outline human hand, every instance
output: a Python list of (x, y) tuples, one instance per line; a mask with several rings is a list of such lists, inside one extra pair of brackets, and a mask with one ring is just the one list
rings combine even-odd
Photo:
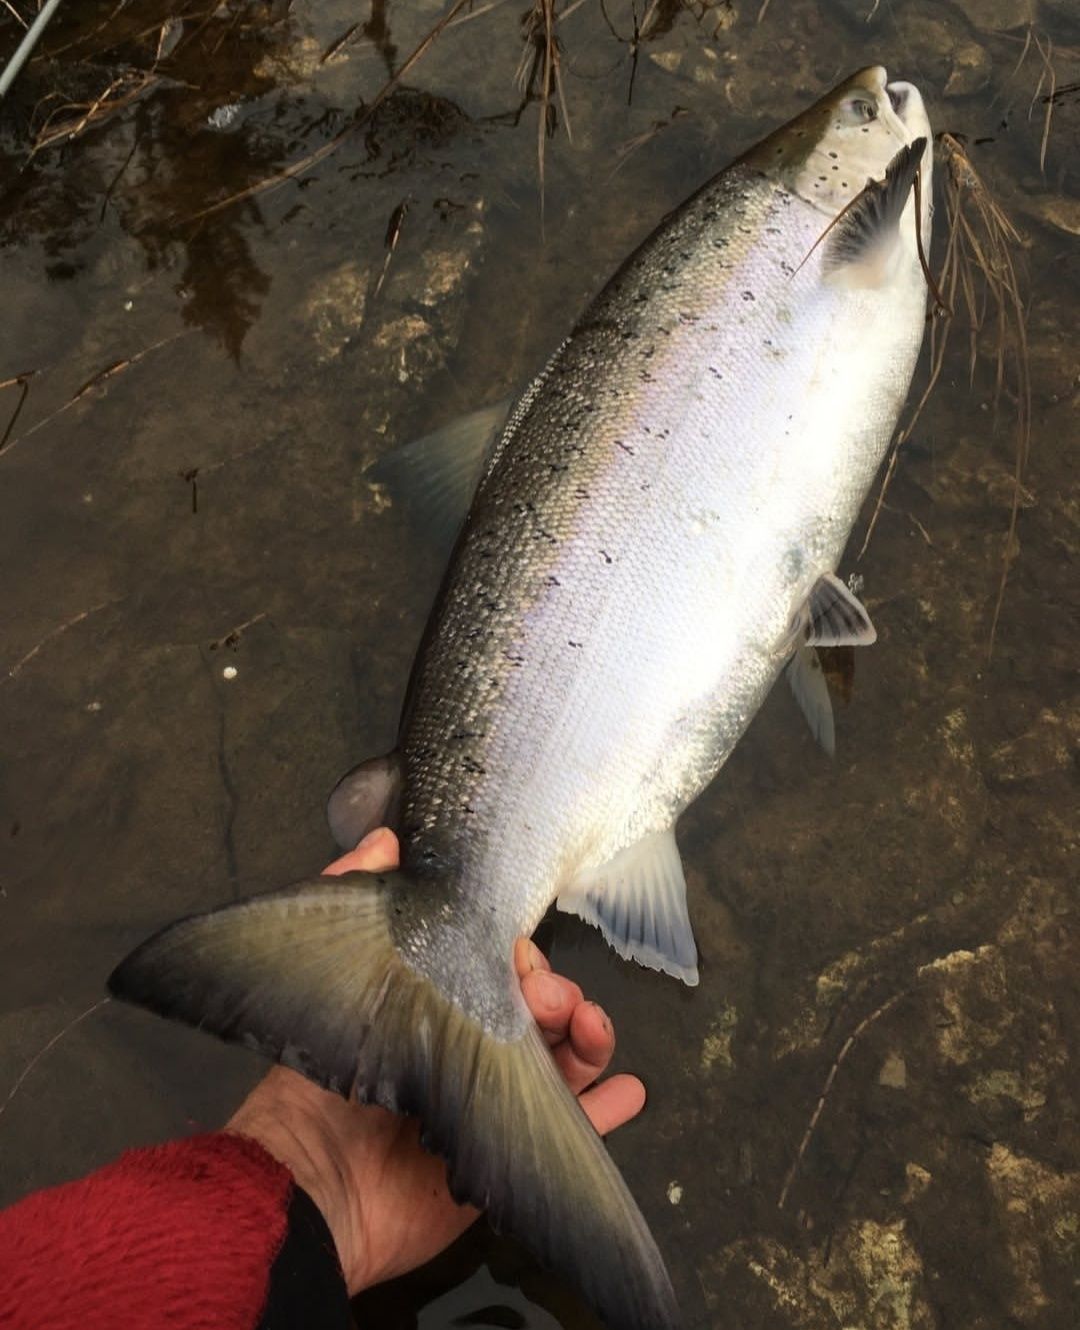
[[(416, 1267), (440, 1252), (471, 1225), (481, 1212), (451, 1200), (444, 1161), (420, 1147), (418, 1120), (344, 1099), (280, 1065), (265, 1076), (229, 1121), (225, 1129), (254, 1138), (287, 1167), (322, 1212), (333, 1235), (350, 1295)], [(545, 957), (528, 939), (520, 938), (515, 946), (515, 964), (527, 1004), (551, 1048), (560, 1071), (598, 1131), (603, 1135), (633, 1118), (645, 1104), (644, 1086), (635, 1076), (621, 1074), (595, 1085), (614, 1053), (614, 1032), (601, 1007), (586, 1001), (577, 983), (553, 974)], [(392, 831), (383, 827), (367, 836), (356, 849), (331, 864), (324, 872), (384, 871), (398, 866), (398, 842)]]

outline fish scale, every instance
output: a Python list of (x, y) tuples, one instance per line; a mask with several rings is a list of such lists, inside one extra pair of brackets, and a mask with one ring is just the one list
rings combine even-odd
[[(777, 648), (812, 583), (835, 563), (888, 439), (921, 341), (922, 278), (910, 285), (919, 324), (899, 312), (881, 351), (897, 366), (891, 384), (839, 389), (859, 368), (847, 335), (895, 304), (894, 292), (833, 292), (822, 284), (821, 214), (747, 166), (696, 198), (673, 234), (640, 252), (588, 311), (509, 426), (479, 494), (440, 608), (434, 645), (424, 660), (402, 749), (407, 763), (404, 862), (426, 851), (469, 865), (462, 892), (500, 891), (519, 905), (507, 931), (530, 933), (564, 881), (653, 831), (668, 826), (719, 769), (785, 663)], [(476, 608), (492, 602), (507, 607), (488, 615)], [(747, 421), (746, 400), (761, 404)]]

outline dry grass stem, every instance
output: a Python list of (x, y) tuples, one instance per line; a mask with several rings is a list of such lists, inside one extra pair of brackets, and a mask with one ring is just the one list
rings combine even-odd
[(525, 103), (534, 97), (540, 101), (537, 131), (537, 155), (541, 218), (543, 222), (545, 197), (545, 160), (546, 140), (554, 133), (555, 123), (553, 98), (557, 99), (568, 139), (572, 142), (572, 130), (565, 99), (561, 69), (561, 47), (554, 31), (559, 18), (555, 15), (554, 0), (534, 0), (533, 7), (524, 19), (524, 47), (515, 78)]
[(107, 600), (80, 612), (64, 622), (56, 626), (43, 636), (39, 641), (8, 669), (2, 682), (6, 683), (14, 680), (21, 672), (41, 651), (49, 643), (94, 614), (99, 612), (116, 602), (112, 600)]
[(187, 329), (164, 338), (129, 357), (119, 359), (96, 372), (61, 406), (38, 421), (26, 431), (0, 448), (0, 456), (8, 454), (17, 446), (63, 414), (89, 394), (102, 387), (119, 374), (136, 365), (153, 352), (190, 334), (194, 329)]
[(1009, 385), (1015, 402), (1015, 445), (1012, 501), (1001, 574), (991, 619), (988, 652), (992, 652), (1015, 545), (1016, 526), (1023, 490), (1022, 482), (1030, 445), (1031, 393), (1025, 310), (1013, 254), (1021, 244), (1021, 236), (979, 177), (960, 141), (946, 133), (938, 138), (939, 154), (946, 168), (944, 189), (947, 230), (944, 255), (937, 276), (940, 298), (952, 313), (931, 323), (930, 370), (926, 387), (892, 445), (886, 470), (858, 558), (866, 552), (896, 468), (899, 451), (911, 435), (925, 405), (940, 378), (955, 317), (962, 314), (968, 331), (968, 378), (973, 383), (980, 356), (980, 336), (988, 330), (993, 338), (994, 402), (995, 414), (1002, 394)]
[(318, 62), (320, 67), (340, 52), (349, 44), (350, 40), (361, 28), (361, 24), (357, 21), (349, 27), (337, 38), (328, 45), (321, 55)]
[(18, 400), (9, 418), (8, 422), (0, 439), (0, 454), (8, 447), (8, 441), (22, 411), (28, 396), (30, 381), (39, 372), (35, 370), (15, 375), (0, 383), (0, 391), (9, 387), (18, 387), (20, 391)]
[(612, 179), (633, 154), (678, 120), (688, 114), (687, 108), (676, 106), (668, 118), (654, 122), (649, 129), (626, 141), (616, 149), (616, 163), (609, 174), (608, 179)]
[(1043, 128), (1040, 143), (1039, 163), (1041, 172), (1045, 177), (1045, 166), (1057, 88), (1056, 72), (1051, 61), (1052, 48), (1052, 40), (1047, 37), (1045, 46), (1038, 35), (1034, 35), (1034, 41), (1043, 65), (1038, 82), (1029, 107), (1029, 119), (1033, 111), (1035, 104), (1043, 93), (1044, 84), (1048, 86), (1048, 92), (1041, 97), (1045, 107)]
[(111, 1002), (108, 996), (99, 1000), (70, 1021), (63, 1027), (32, 1057), (16, 1080), (4, 1101), (0, 1106), (0, 1118), (4, 1114), (22, 1085), (40, 1061), (47, 1055), (49, 1051), (83, 1021)]
[(128, 71), (115, 78), (93, 101), (84, 103), (67, 103), (51, 112), (37, 133), (30, 150), (30, 157), (61, 142), (69, 142), (116, 113), (125, 109), (151, 88), (160, 82), (160, 77), (151, 71)]

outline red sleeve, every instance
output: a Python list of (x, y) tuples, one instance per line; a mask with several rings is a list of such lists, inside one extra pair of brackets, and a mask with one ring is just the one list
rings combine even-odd
[(290, 1172), (251, 1139), (218, 1132), (128, 1153), (89, 1177), (31, 1195), (0, 1214), (0, 1326), (8, 1330), (113, 1330), (117, 1327), (170, 1326), (190, 1330), (252, 1330), (266, 1300), (270, 1268), (284, 1240), (293, 1181)]

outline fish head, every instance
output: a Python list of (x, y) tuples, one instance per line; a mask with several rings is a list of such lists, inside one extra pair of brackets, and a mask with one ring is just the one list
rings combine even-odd
[(913, 83), (890, 81), (883, 66), (871, 66), (855, 73), (795, 119), (780, 128), (747, 155), (748, 164), (781, 181), (786, 188), (832, 219), (864, 189), (869, 180), (881, 181), (899, 150), (921, 137), (927, 139), (920, 170), (924, 231), (928, 229), (931, 192), (932, 134), (921, 95)]

